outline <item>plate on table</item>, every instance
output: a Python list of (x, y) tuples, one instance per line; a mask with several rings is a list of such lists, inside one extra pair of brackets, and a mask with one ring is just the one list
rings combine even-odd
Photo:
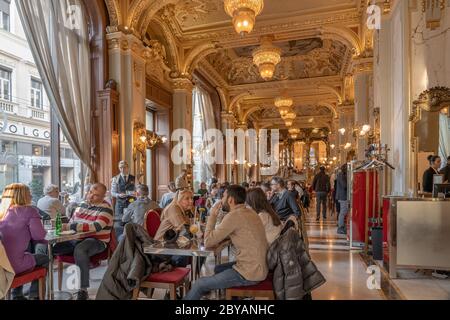
[(61, 231), (60, 235), (63, 236), (71, 235), (76, 234), (76, 231), (72, 230), (69, 230), (65, 231)]

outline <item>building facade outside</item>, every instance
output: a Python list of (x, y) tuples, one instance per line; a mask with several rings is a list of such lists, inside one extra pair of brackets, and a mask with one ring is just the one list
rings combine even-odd
[(52, 182), (51, 175), (51, 144), (55, 143), (59, 151), (60, 161), (60, 182), (61, 190), (71, 194), (80, 193), (80, 181), (81, 163), (70, 147), (63, 135), (59, 134), (60, 138), (59, 145), (54, 137), (59, 135), (52, 134), (51, 125), (51, 113), (49, 100), (46, 94), (27, 41), (16, 8), (14, 0), (0, 0), (0, 74), (0, 193), (6, 185), (16, 182), (24, 183), (30, 186), (33, 196), (33, 201), (37, 201), (42, 194), (43, 187)]

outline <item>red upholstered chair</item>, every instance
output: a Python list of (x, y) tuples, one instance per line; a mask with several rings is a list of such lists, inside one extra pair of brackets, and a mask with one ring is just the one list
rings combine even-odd
[[(111, 237), (107, 247), (104, 251), (98, 254), (91, 257), (90, 260), (90, 268), (92, 269), (96, 268), (101, 265), (101, 261), (109, 260), (113, 254), (117, 246), (117, 242), (114, 230), (113, 228), (110, 235)], [(62, 287), (62, 283), (64, 263), (69, 264), (75, 264), (75, 260), (73, 255), (59, 255), (55, 257), (58, 265), (57, 267), (58, 271), (58, 290), (61, 291)]]
[(148, 211), (145, 215), (144, 220), (144, 227), (147, 231), (150, 236), (150, 237), (154, 238), (161, 223), (160, 217), (161, 215), (161, 209), (156, 209)]
[[(153, 273), (146, 279), (140, 283), (140, 286), (133, 290), (133, 299), (136, 300), (139, 295), (140, 288), (156, 289), (154, 288), (169, 290), (170, 298), (172, 300), (176, 300), (176, 289), (180, 287), (184, 289), (184, 294), (188, 289), (190, 284), (189, 279), (190, 273), (190, 269), (186, 268), (176, 268), (169, 272)], [(147, 231), (150, 237), (154, 238), (161, 223), (160, 217), (162, 210), (158, 208), (157, 209), (151, 210), (147, 212), (144, 218), (144, 227)], [(152, 293), (153, 290), (149, 291)]]
[(47, 273), (47, 269), (42, 267), (38, 267), (33, 270), (29, 272), (22, 273), (15, 276), (10, 288), (10, 290), (24, 285), (32, 282), (36, 280), (38, 280), (39, 286), (39, 300), (44, 300), (45, 298), (45, 284)]
[(270, 300), (275, 300), (275, 296), (273, 290), (273, 274), (269, 274), (265, 280), (256, 285), (250, 286), (235, 287), (226, 289), (226, 300), (230, 300), (234, 297), (244, 297), (267, 298)]
[(140, 283), (139, 287), (135, 288), (133, 292), (133, 300), (137, 299), (139, 295), (140, 288), (145, 288), (154, 289), (156, 288), (169, 290), (170, 298), (172, 300), (176, 300), (176, 289), (180, 287), (183, 289), (183, 295), (189, 290), (190, 284), (189, 279), (191, 271), (187, 268), (176, 268), (169, 272), (153, 273), (146, 279)]

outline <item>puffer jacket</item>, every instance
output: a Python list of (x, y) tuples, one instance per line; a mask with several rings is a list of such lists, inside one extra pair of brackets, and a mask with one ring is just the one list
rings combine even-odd
[(149, 276), (152, 271), (152, 260), (150, 256), (145, 254), (143, 250), (145, 245), (149, 245), (154, 242), (143, 227), (136, 224), (130, 223), (125, 226), (125, 238), (119, 244), (109, 262), (108, 267), (97, 293), (96, 300), (127, 300), (131, 299), (133, 289), (137, 287), (141, 280)]
[(267, 258), (269, 270), (273, 270), (273, 286), (277, 300), (302, 300), (304, 296), (325, 283), (325, 279), (311, 259), (309, 255), (305, 249), (304, 244), (298, 232), (293, 228), (289, 228), (276, 240), (272, 244), (269, 249)]

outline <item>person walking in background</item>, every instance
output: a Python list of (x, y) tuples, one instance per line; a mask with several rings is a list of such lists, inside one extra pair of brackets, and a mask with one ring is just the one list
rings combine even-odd
[(346, 216), (347, 216), (349, 207), (347, 189), (347, 164), (343, 164), (340, 170), (337, 175), (336, 182), (336, 198), (339, 202), (340, 211), (338, 213), (338, 225), (337, 234), (346, 234), (347, 232), (345, 220)]
[(314, 178), (312, 185), (312, 187), (316, 194), (316, 208), (317, 214), (316, 221), (320, 221), (320, 215), (321, 207), (323, 208), (322, 211), (323, 220), (326, 220), (327, 216), (327, 196), (331, 189), (330, 182), (330, 178), (325, 171), (325, 167), (321, 166), (318, 174)]

